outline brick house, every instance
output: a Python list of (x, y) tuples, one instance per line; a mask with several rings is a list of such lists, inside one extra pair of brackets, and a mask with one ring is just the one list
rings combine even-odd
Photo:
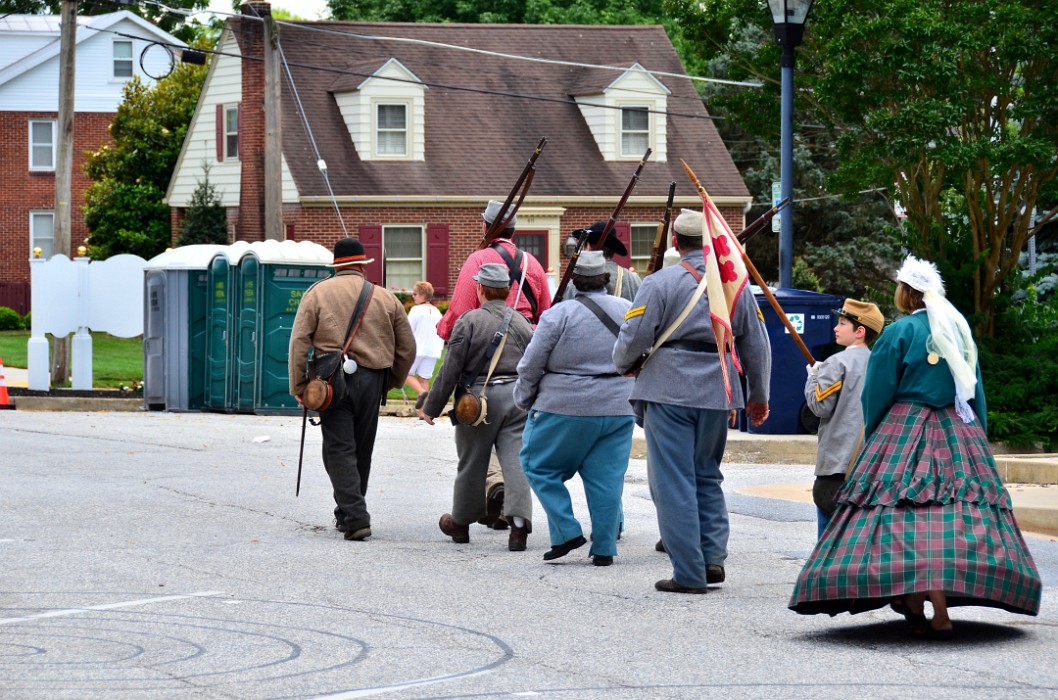
[[(41, 247), (43, 257), (51, 257), (53, 247), (56, 143), (59, 91), (60, 16), (12, 14), (0, 17), (0, 304), (24, 313), (29, 310), (29, 260), (35, 247)], [(140, 56), (153, 40), (179, 44), (177, 39), (127, 10), (101, 15), (79, 17), (76, 46), (74, 140), (73, 149), (71, 250), (76, 251), (89, 234), (80, 215), (89, 181), (82, 171), (86, 151), (94, 151), (108, 140), (108, 128), (121, 101), (123, 84), (134, 75), (150, 85), (155, 81), (147, 74), (160, 75), (168, 71), (169, 57), (158, 47)]]
[[(545, 267), (560, 271), (566, 259), (562, 246), (569, 232), (610, 216), (647, 146), (654, 151), (620, 217), (616, 231), (629, 248), (632, 267), (644, 268), (671, 181), (678, 182), (676, 206), (701, 207), (679, 161), (687, 159), (736, 232), (741, 229), (750, 195), (695, 90), (661, 26), (478, 25), (320, 22), (279, 22), (279, 44), (291, 75), (281, 70), (282, 228), (286, 238), (311, 240), (329, 248), (346, 233), (359, 238), (376, 262), (367, 270), (368, 278), (399, 290), (427, 278), (440, 296), (449, 294), (463, 260), (476, 246), (482, 232), (480, 214), (488, 199), (504, 199), (541, 136), (548, 138), (530, 191), (519, 213), (517, 243), (537, 256)], [(254, 241), (263, 238), (263, 175), (264, 124), (262, 23), (253, 13), (268, 13), (267, 3), (249, 5), (225, 27), (166, 198), (173, 209), (174, 235), (190, 197), (206, 169), (229, 212), (230, 239)], [(326, 161), (326, 180), (316, 164), (320, 157)]]

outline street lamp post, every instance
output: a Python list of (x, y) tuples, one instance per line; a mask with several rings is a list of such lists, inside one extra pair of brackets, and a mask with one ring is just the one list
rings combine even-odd
[(814, 0), (768, 0), (772, 16), (775, 36), (782, 49), (781, 72), (781, 159), (780, 174), (782, 199), (790, 198), (790, 205), (780, 214), (779, 287), (792, 288), (793, 228), (794, 205), (792, 196), (793, 182), (793, 140), (795, 48), (802, 43), (805, 24)]

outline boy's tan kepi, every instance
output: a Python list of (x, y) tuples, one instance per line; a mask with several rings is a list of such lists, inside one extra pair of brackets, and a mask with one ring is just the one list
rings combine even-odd
[(844, 303), (842, 309), (833, 311), (838, 315), (860, 324), (878, 333), (882, 331), (885, 322), (883, 316), (878, 307), (874, 304), (851, 299), (847, 299)]

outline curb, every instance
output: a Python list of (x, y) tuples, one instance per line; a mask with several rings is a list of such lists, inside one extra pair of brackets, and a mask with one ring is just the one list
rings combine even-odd
[(89, 412), (98, 411), (111, 411), (122, 412), (145, 411), (144, 403), (142, 398), (116, 398), (110, 399), (59, 397), (11, 396), (11, 401), (17, 410), (57, 412), (64, 411)]

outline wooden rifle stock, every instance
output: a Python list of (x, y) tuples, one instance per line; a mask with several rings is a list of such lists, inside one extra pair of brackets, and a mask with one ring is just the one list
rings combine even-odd
[[(524, 200), (535, 174), (535, 163), (547, 141), (547, 137), (542, 137), (538, 144), (495, 218), (484, 233), (478, 246), (479, 250), (488, 247), (499, 234), (507, 228), (509, 222), (514, 216)], [(512, 205), (516, 196), (518, 197), (517, 202)]]
[[(618, 216), (638, 182), (638, 180), (647, 160), (652, 152), (652, 149), (648, 148), (636, 168), (629, 183), (617, 205), (611, 214), (598, 240), (600, 249), (604, 244), (614, 227)], [(585, 234), (579, 238), (552, 301), (552, 305), (556, 304), (561, 301), (571, 279), (579, 255), (589, 236)]]
[(676, 181), (671, 181), (666, 206), (662, 221), (659, 224), (650, 260), (644, 276), (648, 276), (659, 269), (663, 268), (664, 257), (668, 244), (671, 215), (673, 205), (676, 186)]

